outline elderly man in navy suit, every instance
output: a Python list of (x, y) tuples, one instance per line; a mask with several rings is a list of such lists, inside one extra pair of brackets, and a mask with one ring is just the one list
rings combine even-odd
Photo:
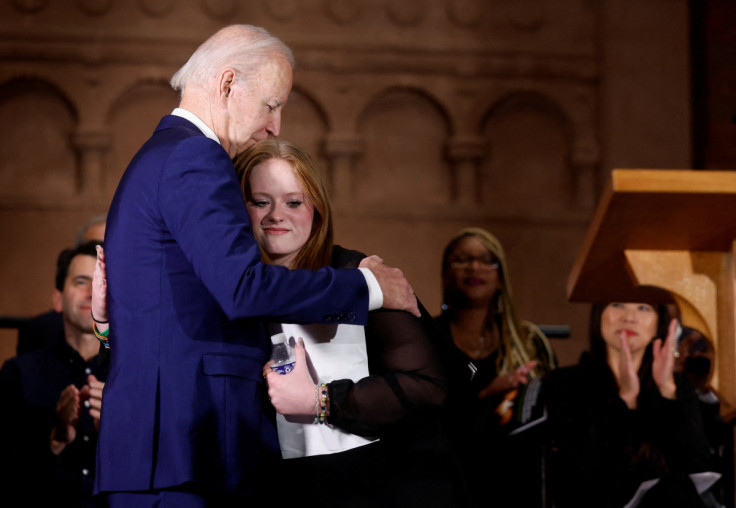
[(222, 29), (201, 45), (172, 79), (172, 86), (181, 93), (180, 106), (162, 120), (151, 137), (134, 157), (121, 180), (107, 217), (106, 248), (111, 357), (111, 369), (104, 393), (97, 466), (97, 491), (106, 494), (111, 506), (230, 506), (252, 500), (265, 459), (278, 451), (274, 426), (262, 409), (262, 370), (270, 347), (263, 321), (294, 322), (366, 323), (368, 311), (381, 306), (418, 313), (412, 290), (399, 270), (384, 266), (379, 258), (370, 257), (360, 269), (306, 271), (261, 264), (231, 159), (255, 142), (279, 134), (281, 113), (292, 86), (293, 56), (287, 46), (261, 28), (236, 24)]

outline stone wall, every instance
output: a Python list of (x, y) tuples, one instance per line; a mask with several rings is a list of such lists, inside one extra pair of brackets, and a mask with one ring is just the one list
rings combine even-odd
[(564, 364), (574, 363), (586, 343), (587, 305), (568, 303), (565, 282), (608, 174), (615, 167), (687, 168), (691, 165), (688, 13), (686, 0), (328, 0), (10, 0), (0, 3), (0, 283), (0, 315), (30, 315), (49, 309), (56, 254), (72, 242), (77, 228), (91, 216), (105, 211), (128, 161), (162, 117), (177, 104), (167, 80), (206, 37), (225, 24), (248, 23), (264, 26), (292, 47), (297, 59), (294, 88), (284, 115), (282, 136), (307, 148), (320, 159), (334, 199), (338, 244), (381, 255), (390, 264), (402, 268), (431, 312), (440, 311), (439, 261), (445, 243), (461, 226), (484, 226), (501, 238), (510, 261), (512, 280), (522, 316), (540, 324), (571, 324), (573, 337), (553, 342)]

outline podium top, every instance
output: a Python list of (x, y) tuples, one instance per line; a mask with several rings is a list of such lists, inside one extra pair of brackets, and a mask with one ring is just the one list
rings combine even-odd
[(662, 170), (617, 169), (612, 171), (611, 178), (603, 194), (568, 279), (567, 294), (570, 301), (586, 302), (619, 300), (633, 290), (634, 282), (628, 272), (624, 250), (702, 251), (730, 251), (736, 236), (736, 171)]

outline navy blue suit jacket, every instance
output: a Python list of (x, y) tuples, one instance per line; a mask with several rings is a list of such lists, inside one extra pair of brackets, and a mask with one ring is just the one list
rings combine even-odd
[(167, 488), (193, 481), (207, 490), (238, 493), (250, 490), (262, 450), (278, 450), (274, 426), (264, 415), (261, 403), (262, 366), (267, 360), (270, 344), (263, 328), (263, 318), (279, 322), (341, 322), (365, 325), (368, 311), (368, 291), (363, 275), (357, 270), (290, 271), (282, 267), (262, 265), (231, 159), (220, 145), (203, 135), (191, 122), (176, 116), (166, 116), (127, 168), (118, 187), (107, 218), (106, 244), (111, 330), (111, 369), (104, 392), (97, 464), (97, 491), (131, 491)]

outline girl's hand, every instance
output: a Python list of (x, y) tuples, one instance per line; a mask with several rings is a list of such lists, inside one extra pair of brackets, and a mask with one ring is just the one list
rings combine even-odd
[(674, 379), (674, 354), (676, 346), (677, 320), (673, 319), (670, 323), (667, 337), (663, 343), (661, 339), (656, 339), (653, 343), (653, 352), (652, 375), (662, 397), (669, 399), (676, 399), (676, 387)]
[(268, 394), (273, 406), (278, 413), (285, 415), (315, 415), (316, 401), (316, 391), (317, 387), (310, 374), (306, 358), (306, 351), (303, 341), (300, 337), (295, 347), (295, 363), (294, 368), (290, 373), (282, 375), (272, 371), (270, 367), (270, 362), (264, 366), (263, 375), (268, 385)]

